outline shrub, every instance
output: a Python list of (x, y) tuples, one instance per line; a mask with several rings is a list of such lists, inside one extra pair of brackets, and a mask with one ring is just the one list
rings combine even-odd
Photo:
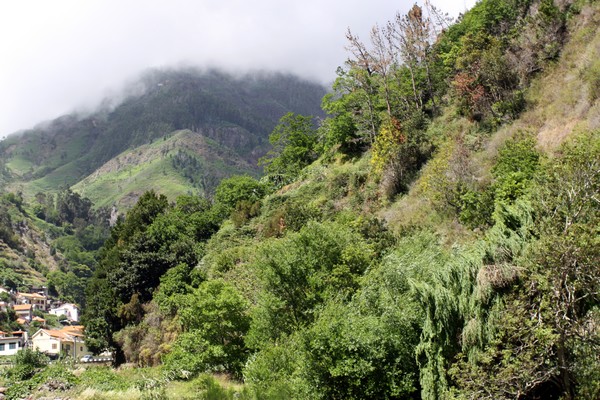
[(105, 391), (124, 391), (130, 388), (131, 384), (126, 379), (114, 372), (114, 370), (108, 367), (93, 367), (85, 370), (80, 377), (80, 383), (82, 387), (95, 389)]
[(7, 378), (17, 381), (26, 380), (32, 378), (36, 373), (47, 365), (49, 360), (44, 354), (36, 350), (32, 350), (28, 348), (24, 348), (15, 355), (15, 362), (13, 367), (7, 371)]

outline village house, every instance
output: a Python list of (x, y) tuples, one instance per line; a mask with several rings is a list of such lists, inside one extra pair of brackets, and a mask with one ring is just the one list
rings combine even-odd
[(4, 332), (0, 331), (0, 356), (6, 356), (15, 354), (25, 346), (27, 336), (25, 332), (20, 331), (12, 332), (11, 334)]
[(79, 308), (77, 305), (70, 303), (66, 303), (58, 307), (50, 310), (49, 313), (56, 316), (65, 315), (69, 321), (79, 322)]
[(39, 329), (35, 334), (31, 336), (31, 347), (52, 357), (56, 357), (62, 354), (78, 359), (85, 355), (91, 354), (84, 342), (85, 337), (83, 333), (83, 326), (68, 326), (59, 330), (45, 329)]
[(16, 302), (19, 304), (31, 304), (34, 308), (39, 309), (43, 311), (48, 311), (48, 300), (47, 296), (36, 293), (18, 293), (16, 297)]
[(22, 318), (30, 322), (33, 316), (33, 306), (30, 304), (17, 304), (13, 306), (13, 310), (14, 310), (18, 318)]

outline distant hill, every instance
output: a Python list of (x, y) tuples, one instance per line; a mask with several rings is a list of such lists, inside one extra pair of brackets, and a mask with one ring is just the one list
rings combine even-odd
[[(236, 173), (258, 174), (257, 161), (268, 149), (268, 136), (281, 117), (288, 112), (317, 116), (322, 115), (320, 104), (326, 88), (290, 75), (259, 73), (236, 77), (216, 70), (150, 70), (128, 87), (122, 101), (107, 99), (100, 110), (87, 115), (69, 114), (0, 141), (0, 164), (6, 167), (1, 181), (31, 197), (37, 193), (73, 186), (102, 205), (127, 197), (134, 201), (143, 190), (153, 188), (170, 195), (188, 192), (209, 194), (221, 178)], [(127, 177), (112, 177), (103, 175), (107, 168), (113, 173), (126, 173)], [(103, 173), (101, 182), (95, 179)], [(165, 179), (172, 183), (164, 186)], [(172, 194), (166, 190), (176, 188)]]
[(115, 205), (120, 209), (127, 209), (135, 204), (140, 195), (151, 187), (168, 195), (173, 200), (179, 195), (196, 193), (207, 194), (218, 185), (221, 179), (236, 174), (257, 174), (256, 165), (248, 162), (235, 152), (200, 133), (183, 130), (169, 134), (165, 137), (123, 152), (104, 164), (94, 172), (73, 186), (73, 190), (88, 198), (98, 207)]

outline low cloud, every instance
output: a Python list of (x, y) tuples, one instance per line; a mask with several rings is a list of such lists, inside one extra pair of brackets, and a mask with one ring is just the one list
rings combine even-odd
[[(335, 69), (347, 59), (344, 34), (348, 26), (365, 40), (372, 25), (392, 19), (397, 11), (406, 12), (413, 2), (398, 3), (387, 0), (307, 0), (300, 2), (224, 0), (219, 2), (210, 0), (133, 1), (99, 0), (82, 1), (78, 0), (26, 0), (14, 2), (3, 2), (0, 6), (0, 48), (3, 60), (0, 66), (0, 137), (78, 108), (91, 108), (148, 68), (180, 65), (223, 68), (232, 72), (262, 69), (289, 72), (325, 83), (331, 82), (335, 77)], [(454, 15), (472, 5), (463, 1), (442, 4)]]

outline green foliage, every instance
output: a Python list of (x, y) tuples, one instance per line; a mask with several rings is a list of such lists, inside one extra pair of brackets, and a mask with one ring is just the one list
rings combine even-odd
[(311, 388), (307, 379), (308, 374), (305, 347), (299, 334), (288, 337), (283, 337), (278, 343), (261, 347), (260, 351), (251, 356), (244, 370), (244, 380), (256, 398), (275, 400), (320, 398), (316, 388)]
[(354, 310), (355, 305), (343, 306), (331, 302), (305, 336), (308, 367), (311, 385), (320, 388), (322, 398), (368, 399), (395, 398), (408, 396), (416, 390), (417, 385), (415, 372), (417, 368), (414, 362), (414, 348), (418, 340), (417, 321), (412, 319), (410, 308), (406, 307), (402, 316), (396, 313), (380, 316), (376, 310), (366, 310), (366, 315)]
[(168, 207), (168, 202), (166, 196), (162, 195), (158, 195), (152, 190), (144, 193), (139, 199), (135, 206), (131, 209), (127, 215), (126, 221), (117, 231), (121, 240), (126, 241), (132, 240), (138, 232), (144, 232), (149, 227), (156, 217), (165, 211)]
[(296, 200), (287, 200), (284, 204), (278, 207), (274, 213), (270, 215), (265, 225), (262, 232), (265, 237), (280, 237), (289, 231), (293, 232), (299, 230), (310, 221), (318, 221), (321, 217), (321, 212), (316, 208), (303, 202)]
[(585, 79), (588, 85), (588, 97), (591, 104), (600, 97), (600, 61), (596, 60), (586, 71)]
[(405, 191), (417, 172), (428, 156), (429, 146), (426, 142), (423, 132), (424, 128), (421, 114), (414, 114), (411, 118), (407, 119), (402, 130), (400, 128), (400, 122), (395, 120), (382, 124), (372, 147), (371, 161), (375, 174), (382, 176), (382, 191), (385, 198), (390, 199), (397, 194)]
[(34, 376), (37, 372), (48, 364), (48, 358), (43, 354), (38, 351), (25, 348), (15, 354), (14, 366), (7, 371), (7, 376), (12, 380), (19, 381), (27, 380)]
[(314, 128), (313, 117), (288, 113), (280, 119), (279, 123), (275, 128), (269, 137), (269, 142), (273, 145), (273, 149), (264, 157), (259, 160), (259, 165), (264, 165), (265, 172), (277, 178), (280, 184), (291, 182), (298, 175), (301, 170), (312, 162), (317, 158), (316, 148), (317, 140), (316, 132)]
[(249, 320), (246, 302), (231, 285), (219, 280), (210, 280), (204, 282), (192, 292), (179, 298), (178, 314), (182, 325), (183, 332), (178, 338), (174, 345), (172, 352), (167, 355), (165, 359), (166, 368), (182, 377), (187, 374), (194, 374), (207, 371), (224, 371), (239, 376), (248, 353), (244, 344), (244, 337), (249, 328)]
[(78, 276), (72, 271), (65, 273), (61, 271), (53, 271), (47, 274), (49, 291), (56, 292), (61, 299), (74, 302), (81, 305), (85, 305), (85, 289), (87, 280), (91, 275), (91, 270), (84, 265), (78, 270), (85, 271)]
[(105, 391), (124, 391), (128, 389), (132, 386), (131, 383), (119, 374), (109, 367), (91, 367), (84, 370), (80, 376), (80, 382), (82, 387), (95, 389)]
[[(150, 301), (161, 281), (161, 277), (172, 268), (179, 267), (169, 278), (165, 278), (165, 292), (160, 297), (160, 306), (166, 311), (173, 310), (175, 300), (168, 293), (175, 294), (182, 290), (187, 290), (185, 285), (191, 283), (190, 271), (197, 263), (202, 253), (202, 246), (197, 242), (207, 240), (217, 228), (222, 218), (220, 211), (216, 211), (207, 201), (199, 198), (181, 197), (175, 206), (169, 205), (165, 196), (158, 196), (153, 192), (146, 192), (124, 220), (113, 229), (111, 238), (106, 244), (101, 254), (101, 262), (89, 283), (86, 293), (87, 306), (83, 317), (86, 328), (86, 338), (89, 348), (100, 352), (105, 347), (120, 348), (113, 335), (130, 323), (137, 324), (143, 319), (144, 311), (140, 304)], [(181, 280), (182, 288), (179, 284), (169, 286), (168, 282), (174, 276)], [(134, 297), (138, 306), (134, 307), (137, 311), (128, 313)]]
[(260, 296), (258, 306), (254, 309), (251, 330), (248, 336), (248, 345), (255, 348), (301, 328), (314, 321), (316, 310), (327, 300), (339, 296), (348, 296), (355, 291), (359, 284), (360, 277), (371, 263), (372, 250), (359, 235), (340, 224), (310, 222), (298, 232), (289, 234), (284, 239), (267, 241), (260, 249), (258, 257), (252, 266), (257, 272), (265, 289)]
[(323, 98), (322, 107), (331, 117), (326, 119), (320, 129), (325, 132), (324, 137), (324, 147), (329, 148), (339, 145), (342, 152), (352, 154), (357, 152), (362, 147), (359, 137), (358, 129), (352, 117), (351, 113), (347, 111), (350, 107), (346, 104), (347, 96), (337, 98), (332, 94), (328, 94)]
[(4, 202), (0, 202), (0, 240), (2, 241), (10, 247), (14, 249), (20, 249), (21, 245), (19, 236), (14, 232), (12, 219), (7, 206)]
[(229, 211), (234, 210), (240, 202), (248, 202), (252, 204), (262, 198), (266, 193), (266, 189), (264, 185), (248, 175), (244, 176), (236, 176), (222, 180), (215, 192), (215, 202), (223, 205)]
[[(189, 293), (193, 290), (192, 284), (198, 282), (193, 282), (193, 272), (192, 268), (186, 264), (182, 263), (170, 269), (160, 278), (160, 284), (158, 292), (154, 293), (153, 299), (159, 306), (162, 310), (171, 315), (175, 314), (181, 300), (180, 297)], [(196, 281), (201, 281), (198, 271), (194, 273), (197, 278)]]
[(245, 388), (240, 391), (233, 388), (224, 388), (212, 375), (205, 374), (197, 378), (194, 383), (195, 397), (200, 400), (249, 400), (253, 399)]

